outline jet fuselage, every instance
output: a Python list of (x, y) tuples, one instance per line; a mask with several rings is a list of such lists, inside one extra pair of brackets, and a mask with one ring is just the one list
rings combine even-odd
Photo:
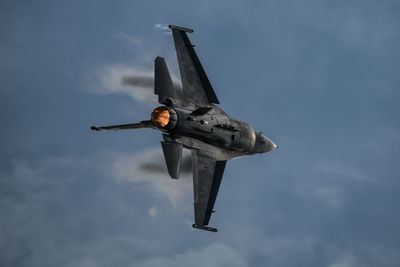
[(182, 87), (178, 88), (174, 85), (164, 58), (156, 57), (154, 67), (154, 94), (158, 96), (158, 102), (163, 105), (153, 110), (150, 120), (134, 123), (106, 126), (92, 126), (91, 129), (96, 131), (138, 129), (155, 129), (163, 132), (161, 144), (168, 173), (172, 179), (179, 179), (182, 163), (182, 154), (183, 148), (190, 149), (192, 165), (194, 201), (194, 228), (215, 232), (218, 230), (208, 226), (221, 182), (227, 161), (236, 157), (268, 152), (276, 148), (276, 144), (260, 133), (255, 132), (253, 128), (246, 122), (232, 118), (216, 105), (220, 103), (214, 90), (186, 33), (193, 33), (192, 29), (177, 26), (169, 25), (173, 36), (178, 60)]
[(155, 109), (154, 111), (167, 110), (170, 115), (168, 123), (160, 129), (172, 136), (184, 136), (197, 139), (209, 144), (222, 148), (237, 151), (236, 155), (245, 155), (259, 153), (264, 153), (276, 148), (276, 144), (260, 133), (256, 133), (252, 127), (246, 122), (236, 119), (230, 117), (218, 107), (212, 106), (207, 110), (198, 110), (188, 107), (166, 107), (162, 106)]

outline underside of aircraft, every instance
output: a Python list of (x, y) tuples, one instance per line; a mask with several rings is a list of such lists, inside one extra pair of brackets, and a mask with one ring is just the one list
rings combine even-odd
[(151, 115), (151, 119), (131, 124), (96, 127), (92, 125), (91, 129), (96, 131), (111, 130), (138, 129), (148, 128), (162, 131), (163, 140), (161, 144), (169, 174), (174, 180), (179, 178), (182, 162), (182, 148), (191, 149), (193, 179), (194, 201), (194, 228), (216, 232), (216, 228), (208, 226), (219, 189), (227, 161), (236, 157), (268, 152), (276, 148), (276, 144), (261, 133), (255, 132), (251, 126), (246, 122), (229, 117), (222, 109), (216, 105), (220, 103), (194, 49), (187, 35), (194, 30), (172, 25), (168, 25), (173, 35), (179, 66), (182, 85), (182, 93), (174, 86), (165, 61), (163, 57), (156, 57), (155, 62), (154, 92), (158, 97), (158, 102), (163, 105), (154, 109)]

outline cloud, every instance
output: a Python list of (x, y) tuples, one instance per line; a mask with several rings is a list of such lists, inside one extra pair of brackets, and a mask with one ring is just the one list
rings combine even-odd
[(309, 188), (308, 193), (310, 197), (317, 199), (322, 203), (324, 203), (330, 207), (336, 209), (340, 208), (342, 204), (343, 192), (342, 188), (338, 186), (328, 185), (319, 185), (312, 188)]
[(168, 30), (169, 32), (169, 28), (167, 24), (162, 24), (158, 23), (154, 25), (155, 28), (163, 30)]
[[(164, 215), (172, 213), (163, 211), (158, 205), (161, 201), (165, 202), (165, 188), (155, 186), (158, 181), (162, 184), (173, 179), (159, 174), (159, 180), (153, 176), (148, 182), (145, 177), (136, 180), (138, 184), (151, 184), (147, 186), (129, 186), (110, 178), (116, 175), (109, 171), (109, 156), (96, 155), (83, 158), (67, 157), (43, 157), (35, 161), (11, 160), (8, 169), (0, 169), (0, 238), (0, 266), (109, 266), (124, 262), (123, 266), (137, 266), (135, 262), (147, 259), (151, 251), (157, 251), (158, 256), (164, 255), (164, 249), (159, 244), (159, 239), (151, 237), (153, 231), (149, 225), (151, 219), (163, 215), (163, 220), (155, 225), (162, 228), (164, 223), (171, 225), (171, 218)], [(183, 179), (172, 185), (185, 196), (184, 205), (191, 209), (190, 201), (191, 197), (191, 179)], [(137, 162), (142, 162), (152, 155), (152, 150), (143, 152), (145, 159), (139, 159), (141, 155), (136, 155)], [(133, 177), (138, 172), (133, 169)], [(143, 216), (147, 210), (149, 216)], [(174, 216), (174, 220), (182, 218)], [(175, 192), (174, 197), (180, 195)], [(145, 233), (136, 229), (143, 229)]]
[[(146, 171), (150, 174), (153, 173), (157, 173), (169, 176), (165, 163), (164, 157), (161, 153), (157, 155), (158, 159), (147, 162), (144, 162), (139, 165), (139, 168), (144, 171)], [(191, 174), (192, 172), (192, 164), (191, 157), (189, 153), (190, 152), (184, 152), (182, 159), (181, 174)]]
[(186, 170), (181, 174), (181, 178), (178, 180), (171, 179), (167, 173), (164, 159), (161, 148), (153, 148), (134, 154), (130, 154), (116, 155), (112, 160), (110, 172), (110, 177), (119, 181), (138, 183), (145, 185), (149, 193), (153, 194), (154, 197), (164, 197), (168, 199), (175, 209), (181, 203), (185, 203), (182, 208), (187, 207), (186, 203), (191, 199), (192, 191), (192, 185), (191, 176)]
[(142, 38), (130, 35), (126, 33), (122, 32), (112, 35), (112, 37), (113, 39), (120, 40), (124, 42), (129, 43), (135, 46), (136, 47), (140, 46), (140, 47), (144, 46), (144, 41)]
[(121, 81), (123, 85), (129, 85), (133, 87), (141, 87), (145, 88), (152, 89), (154, 85), (154, 77), (151, 75), (136, 75), (132, 74), (131, 76), (125, 76), (121, 77)]
[(364, 173), (358, 168), (351, 164), (338, 161), (335, 161), (331, 160), (329, 161), (325, 161), (317, 163), (312, 169), (316, 172), (318, 173), (327, 175), (332, 176), (349, 179), (361, 182), (370, 181), (374, 180), (373, 179)]
[[(166, 61), (169, 62), (168, 67), (174, 86), (179, 94), (181, 94), (182, 88), (180, 79), (173, 73), (177, 71), (176, 57), (175, 53), (169, 53), (156, 43), (148, 41), (140, 37), (130, 35), (123, 32), (112, 34), (112, 38), (121, 42), (129, 46), (129, 50), (133, 50), (135, 55), (133, 64), (122, 63), (118, 64), (108, 64), (100, 66), (88, 77), (89, 82), (88, 87), (89, 92), (103, 94), (117, 94), (128, 95), (137, 101), (152, 104), (157, 104), (158, 99), (154, 92), (154, 59), (159, 55), (165, 55)], [(166, 27), (160, 24), (156, 24), (156, 28), (164, 29)]]
[(316, 163), (310, 167), (309, 174), (301, 182), (299, 181), (294, 189), (294, 191), (305, 199), (311, 199), (327, 206), (335, 210), (341, 209), (346, 200), (347, 194), (351, 191), (353, 186), (358, 187), (362, 184), (370, 184), (376, 180), (351, 163), (334, 160), (324, 160)]
[(106, 94), (117, 94), (128, 95), (137, 101), (152, 104), (157, 104), (157, 97), (154, 93), (153, 84), (154, 75), (152, 71), (148, 71), (125, 65), (110, 65), (100, 68), (96, 76), (98, 79), (95, 86), (91, 86), (91, 91), (95, 93)]
[(138, 264), (135, 266), (143, 267), (164, 266), (187, 267), (185, 266), (199, 267), (208, 266), (206, 267), (222, 266), (239, 267), (243, 267), (248, 266), (244, 258), (241, 257), (241, 253), (236, 249), (230, 245), (223, 243), (216, 243), (200, 249), (191, 249), (187, 250), (183, 253), (169, 256), (165, 257), (157, 257), (149, 259)]
[(351, 254), (347, 254), (345, 255), (344, 255), (336, 261), (328, 266), (329, 267), (345, 267), (366, 266), (364, 265), (360, 265), (360, 263), (357, 263), (354, 257), (355, 256), (349, 255)]
[(149, 210), (149, 212), (148, 210), (150, 216), (152, 217), (156, 217), (158, 215), (158, 211), (156, 206), (152, 206)]
[(277, 266), (299, 266), (298, 262), (303, 262), (300, 258), (306, 257), (315, 250), (316, 245), (316, 241), (311, 238), (292, 238), (283, 236), (276, 238), (269, 238), (264, 236), (264, 240), (259, 240), (260, 252), (265, 257), (266, 265)]
[[(126, 65), (109, 65), (100, 68), (95, 75), (94, 84), (88, 88), (92, 93), (107, 94), (117, 94), (128, 95), (137, 101), (155, 105), (158, 103), (158, 97), (154, 93), (154, 70), (144, 70), (138, 67)], [(180, 95), (181, 88), (180, 81), (171, 74), (174, 86)]]
[(378, 157), (386, 157), (389, 155), (399, 155), (400, 139), (400, 129), (398, 128), (387, 125), (381, 125), (380, 127), (376, 127), (369, 132), (369, 137), (363, 147), (365, 149), (365, 153), (372, 154)]
[[(0, 248), (1, 252), (0, 265), (13, 266), (24, 263), (30, 266), (110, 266), (114, 265), (147, 267), (154, 266), (298, 266), (395, 266), (399, 263), (398, 249), (393, 245), (384, 243), (378, 238), (378, 244), (372, 240), (366, 242), (340, 235), (327, 241), (324, 235), (327, 228), (335, 228), (337, 221), (332, 222), (326, 221), (321, 234), (317, 228), (310, 233), (295, 222), (289, 225), (296, 228), (295, 234), (289, 232), (294, 229), (274, 227), (275, 235), (260, 227), (248, 227), (235, 220), (225, 219), (226, 225), (217, 235), (213, 236), (209, 233), (185, 228), (171, 230), (171, 226), (178, 214), (166, 216), (171, 210), (165, 211), (159, 203), (168, 199), (170, 203), (175, 202), (178, 212), (187, 205), (188, 213), (192, 213), (192, 189), (190, 177), (183, 177), (177, 182), (162, 174), (152, 174), (145, 170), (140, 170), (140, 164), (148, 161), (163, 160), (160, 147), (131, 154), (104, 156), (93, 156), (86, 158), (46, 157), (35, 162), (13, 161), (9, 171), (1, 170), (0, 218), (1, 232)], [(172, 245), (165, 247), (165, 239)], [(145, 194), (140, 196), (136, 195), (141, 191)], [(199, 241), (192, 243), (192, 237)], [(152, 221), (158, 222), (152, 226)], [(283, 235), (280, 231), (288, 232)]]
[(164, 53), (161, 53), (162, 49), (157, 43), (151, 42), (141, 36), (135, 36), (124, 32), (120, 32), (112, 35), (112, 39), (119, 41), (121, 44), (125, 45), (130, 53), (134, 53), (134, 59), (136, 64), (142, 66), (149, 67), (156, 56)]

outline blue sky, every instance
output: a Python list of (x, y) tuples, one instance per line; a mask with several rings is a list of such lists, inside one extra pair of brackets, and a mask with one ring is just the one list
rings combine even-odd
[[(0, 266), (320, 266), (337, 267), (360, 266), (400, 266), (400, 216), (398, 207), (400, 188), (400, 129), (399, 110), (400, 62), (399, 43), (400, 5), (399, 1), (294, 1), (2, 1), (0, 5), (0, 117), (2, 122), (0, 164)], [(224, 110), (233, 117), (247, 121), (279, 145), (279, 149), (263, 155), (237, 159), (228, 163), (210, 224), (221, 230), (216, 234), (192, 229), (193, 215), (191, 174), (186, 174), (178, 181), (170, 180), (165, 172), (147, 172), (142, 166), (151, 162), (162, 168), (160, 133), (151, 130), (96, 133), (89, 130), (90, 125), (128, 123), (147, 119), (155, 104), (152, 89), (145, 85), (133, 87), (122, 83), (123, 77), (152, 78), (154, 57), (164, 56), (176, 80), (179, 76), (172, 37), (163, 27), (170, 23), (195, 29), (190, 37)]]

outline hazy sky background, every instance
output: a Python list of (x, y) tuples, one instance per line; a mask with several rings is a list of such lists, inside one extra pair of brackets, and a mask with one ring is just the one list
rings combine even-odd
[[(63, 267), (122, 266), (307, 266), (349, 267), (354, 266), (400, 266), (400, 119), (400, 74), (400, 1), (337, 0), (201, 1), (22, 1), (0, 1), (0, 145), (0, 266), (59, 266)], [(151, 87), (154, 57), (163, 55), (176, 80), (179, 76), (172, 36), (165, 28), (170, 23), (195, 29), (194, 33), (189, 35), (224, 110), (231, 116), (247, 121), (279, 145), (279, 149), (267, 154), (238, 159), (228, 162), (210, 225), (219, 228), (218, 234), (193, 229), (193, 199), (191, 175), (187, 174), (176, 182), (158, 170), (164, 166), (160, 145), (161, 133), (151, 130), (96, 133), (89, 130), (89, 126), (136, 122), (148, 118), (155, 105)], [(122, 82), (127, 77), (141, 77), (144, 81), (134, 87)], [(143, 167), (155, 163), (153, 171)]]

